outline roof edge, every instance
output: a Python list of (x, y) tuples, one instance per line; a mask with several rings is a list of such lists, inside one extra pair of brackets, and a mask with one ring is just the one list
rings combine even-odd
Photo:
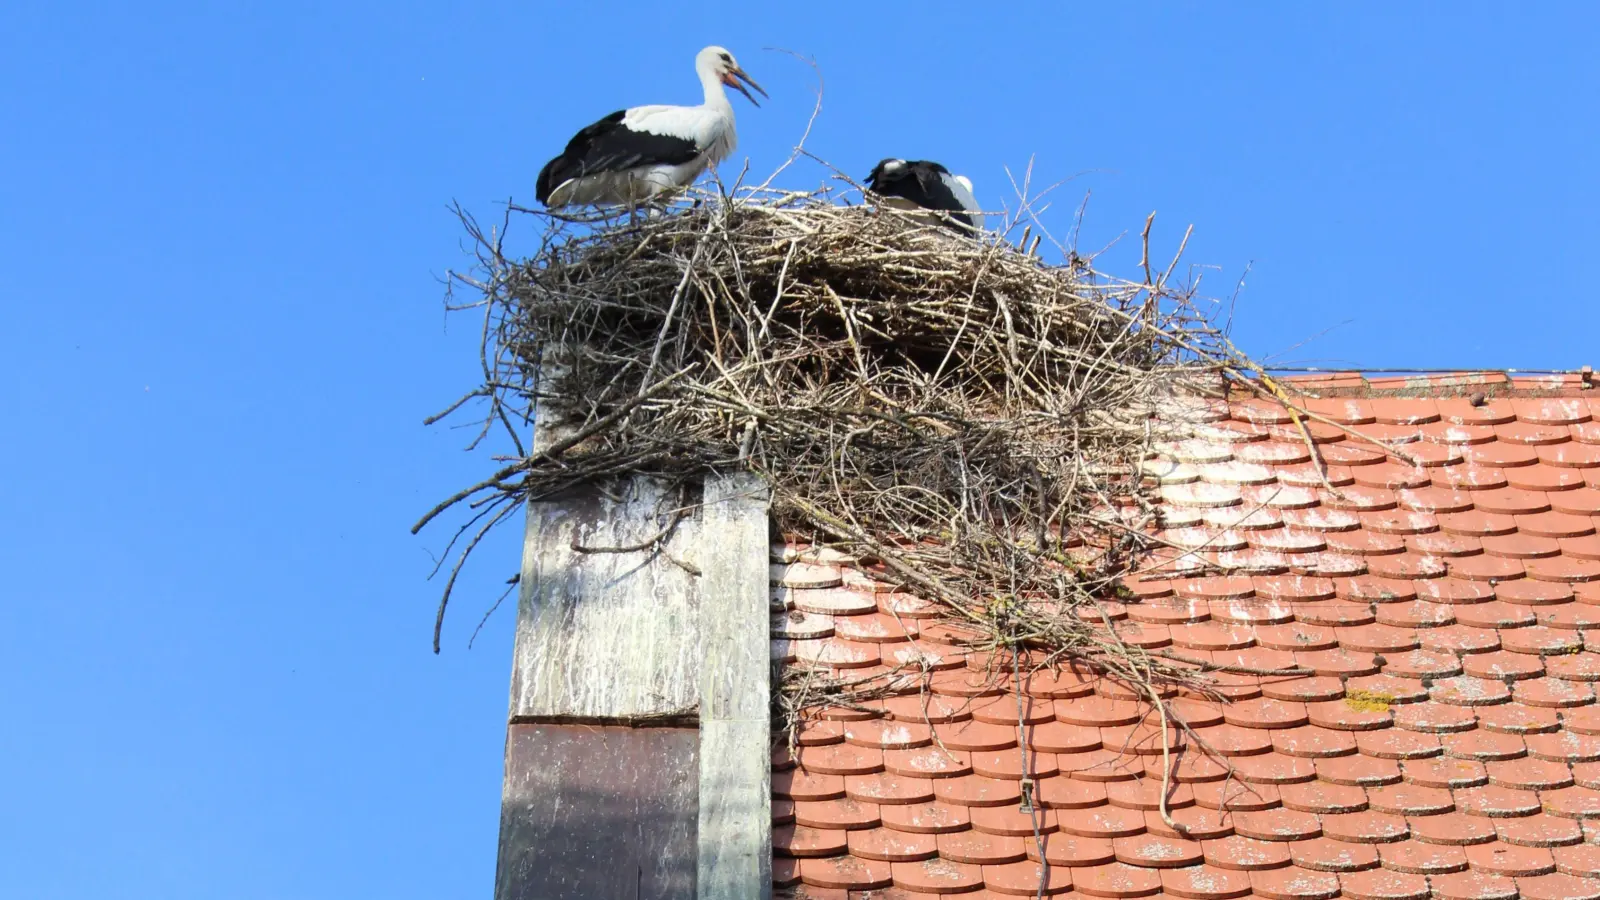
[(1308, 395), (1322, 397), (1414, 397), (1425, 398), (1483, 396), (1487, 398), (1504, 397), (1597, 397), (1595, 373), (1590, 365), (1574, 370), (1414, 370), (1392, 369), (1356, 370), (1268, 369), (1269, 374), (1286, 386)]

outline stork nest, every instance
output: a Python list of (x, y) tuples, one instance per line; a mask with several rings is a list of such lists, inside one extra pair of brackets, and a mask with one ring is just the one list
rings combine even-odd
[[(969, 628), (980, 648), (1027, 649), (1034, 664), (1073, 662), (1146, 687), (1171, 680), (1204, 683), (1199, 666), (1121, 643), (1106, 628), (1101, 602), (1119, 598), (1119, 582), (1144, 559), (1158, 516), (1140, 466), (1198, 396), (1216, 396), (1225, 379), (1253, 370), (1184, 290), (1146, 263), (1142, 282), (1107, 278), (1069, 250), (1059, 266), (998, 238), (970, 239), (897, 211), (839, 204), (834, 194), (755, 191), (736, 197), (706, 194), (666, 215), (581, 224), (535, 212), (545, 230), (539, 250), (523, 260), (506, 257), (499, 239), (462, 217), (478, 246), (481, 272), (453, 276), (485, 313), (485, 383), (466, 398), (488, 401), (484, 429), (498, 422), (518, 441), (516, 459), (428, 514), (471, 503), (476, 539), (524, 502), (636, 475), (693, 485), (709, 473), (756, 471), (771, 483), (774, 520), (789, 537), (833, 548), (926, 599)], [(888, 686), (886, 681), (792, 683), (783, 702), (791, 719), (809, 705), (848, 703)], [(524, 449), (517, 434), (535, 422), (537, 449)]]

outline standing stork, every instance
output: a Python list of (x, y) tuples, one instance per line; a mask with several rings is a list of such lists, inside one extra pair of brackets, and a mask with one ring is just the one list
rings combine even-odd
[(735, 116), (724, 86), (734, 87), (759, 107), (745, 83), (766, 97), (767, 93), (744, 72), (727, 49), (710, 45), (696, 55), (695, 68), (704, 89), (704, 103), (697, 106), (651, 105), (617, 111), (582, 129), (570, 140), (564, 151), (541, 169), (536, 186), (537, 199), (548, 208), (591, 205), (633, 205), (691, 185), (707, 167), (723, 160), (736, 146)]
[(939, 222), (960, 231), (969, 232), (982, 229), (983, 219), (972, 191), (972, 184), (966, 177), (952, 174), (941, 164), (929, 161), (888, 158), (878, 163), (866, 180), (867, 189), (883, 198), (885, 205), (900, 209), (929, 209), (949, 216), (929, 216), (930, 225)]

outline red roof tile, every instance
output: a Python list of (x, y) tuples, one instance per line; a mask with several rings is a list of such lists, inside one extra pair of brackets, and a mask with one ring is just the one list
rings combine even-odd
[(800, 825), (818, 829), (837, 829), (844, 830), (870, 828), (879, 825), (878, 806), (846, 798), (842, 800), (816, 801), (796, 801), (793, 805), (793, 821)]
[(810, 858), (802, 860), (799, 867), (801, 881), (806, 885), (826, 888), (863, 889), (886, 887), (892, 883), (889, 864), (857, 856), (840, 856), (825, 858)]
[(1517, 879), (1517, 884), (1523, 900), (1595, 900), (1600, 897), (1600, 883), (1593, 879), (1578, 878), (1562, 873), (1556, 873), (1548, 875)]
[(1441, 815), (1419, 816), (1408, 820), (1411, 836), (1415, 842), (1438, 845), (1462, 846), (1493, 842), (1497, 839), (1496, 823), (1492, 820), (1455, 813)]
[(1280, 870), (1251, 872), (1250, 879), (1255, 895), (1273, 900), (1325, 900), (1340, 895), (1340, 883), (1337, 875), (1294, 867), (1289, 867)]
[(1425, 843), (1416, 839), (1393, 844), (1381, 845), (1379, 851), (1382, 866), (1389, 870), (1411, 874), (1430, 875), (1461, 871), (1468, 868), (1468, 860), (1461, 846)]
[(1044, 866), (1036, 862), (1027, 861), (1018, 863), (982, 867), (981, 875), (984, 883), (993, 894), (1035, 897), (1043, 879), (1046, 893), (1052, 895), (1064, 893), (1072, 888), (1071, 867), (1051, 865), (1046, 872)]
[(1521, 846), (1550, 848), (1577, 844), (1583, 841), (1583, 831), (1578, 821), (1546, 815), (1499, 820), (1494, 824), (1500, 841)]
[(1342, 874), (1340, 879), (1343, 896), (1356, 900), (1427, 900), (1431, 893), (1427, 878), (1421, 875), (1385, 870), (1367, 870)]
[(1428, 879), (1435, 896), (1441, 900), (1515, 900), (1519, 895), (1514, 882), (1509, 878), (1476, 870), (1433, 876)]
[[(1034, 897), (1047, 860), (1049, 896), (1398, 900), (1402, 898), (1600, 898), (1600, 646), (1585, 639), (1600, 618), (1600, 404), (1578, 396), (1441, 397), (1372, 395), (1318, 399), (1315, 412), (1400, 445), (1416, 466), (1320, 422), (1311, 423), (1336, 491), (1328, 492), (1290, 418), (1274, 405), (1250, 400), (1166, 449), (1161, 498), (1171, 513), (1163, 539), (1199, 552), (1161, 556), (1108, 611), (1124, 640), (1148, 649), (1249, 668), (1299, 667), (1311, 673), (1281, 677), (1218, 674), (1219, 702), (1169, 692), (1164, 702), (1191, 730), (1166, 729), (1146, 696), (1093, 674), (1047, 669), (1027, 675), (1021, 733), (1010, 676), (960, 646), (973, 632), (939, 619), (939, 607), (875, 581), (872, 570), (806, 562), (775, 566), (774, 658), (862, 674), (927, 663), (932, 680), (863, 711), (838, 707), (804, 729), (796, 755), (774, 755), (774, 883), (822, 897)], [(1469, 374), (1369, 380), (1344, 372), (1316, 382), (1329, 391), (1577, 391), (1574, 386)], [(1035, 806), (1024, 808), (1023, 775)]]
[(948, 859), (935, 858), (908, 863), (896, 863), (891, 866), (891, 873), (895, 887), (932, 894), (940, 894), (964, 892), (984, 887), (983, 869), (974, 865), (955, 862)]
[(915, 834), (934, 834), (965, 830), (971, 827), (970, 815), (974, 807), (938, 802), (922, 801), (910, 804), (879, 805), (879, 817), (882, 825), (890, 830)]
[(1119, 898), (1153, 896), (1160, 892), (1160, 880), (1155, 870), (1129, 867), (1119, 863), (1110, 863), (1106, 865), (1075, 869), (1072, 877), (1077, 895), (1110, 898)]

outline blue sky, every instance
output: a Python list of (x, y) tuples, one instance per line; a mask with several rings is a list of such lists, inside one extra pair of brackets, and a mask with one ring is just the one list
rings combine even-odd
[[(472, 385), (474, 323), (443, 316), (439, 275), (464, 261), (452, 199), (489, 218), (509, 196), (530, 204), (535, 173), (578, 127), (620, 106), (697, 100), (690, 59), (706, 43), (726, 44), (773, 96), (761, 110), (739, 105), (742, 148), (759, 174), (777, 165), (800, 134), (813, 103), (812, 70), (769, 45), (816, 56), (827, 86), (810, 149), (860, 178), (883, 155), (938, 159), (973, 178), (986, 206), (1008, 201), (1005, 170), (1034, 164), (1036, 185), (1071, 177), (1046, 220), (1061, 233), (1088, 191), (1085, 248), (1128, 234), (1104, 262), (1131, 275), (1144, 215), (1159, 210), (1155, 239), (1169, 251), (1192, 222), (1189, 255), (1223, 297), (1251, 265), (1234, 330), (1247, 352), (1305, 364), (1563, 368), (1600, 362), (1589, 261), (1600, 241), (1597, 7), (1585, 4), (836, 4), (278, 3), (9, 4), (0, 15), (0, 411), (7, 426), (0, 444), (0, 716), (0, 869), (16, 897), (303, 898), (488, 896), (494, 862), (512, 618), (502, 610), (469, 652), (471, 627), (517, 565), (515, 534), (502, 534), (464, 579), (440, 658), (428, 652), (437, 585), (424, 580), (446, 532), (407, 533), (417, 515), (490, 464), (460, 451), (467, 434), (420, 421)], [(807, 188), (817, 173), (797, 168), (788, 182)]]

